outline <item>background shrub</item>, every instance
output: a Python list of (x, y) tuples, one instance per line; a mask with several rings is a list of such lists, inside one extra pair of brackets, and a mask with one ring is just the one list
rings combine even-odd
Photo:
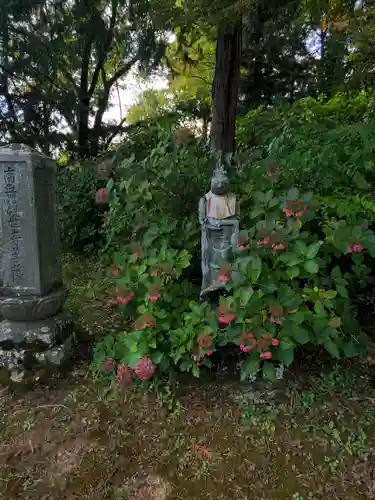
[(102, 213), (95, 204), (95, 191), (103, 182), (98, 181), (97, 177), (96, 168), (92, 165), (83, 165), (60, 169), (58, 176), (59, 216), (63, 249), (72, 251), (87, 252), (97, 251), (103, 244), (103, 239), (101, 233), (101, 229), (103, 221), (103, 217)]
[(175, 144), (170, 129), (159, 131), (157, 144), (146, 158), (139, 160), (134, 155), (128, 158), (123, 158), (120, 151), (116, 165), (116, 182), (108, 185), (112, 191), (110, 206), (105, 232), (108, 249), (118, 248), (127, 244), (129, 240), (140, 240), (147, 230), (148, 244), (152, 245), (155, 238), (161, 236), (167, 238), (171, 247), (177, 249), (185, 249), (195, 254), (198, 252), (200, 235), (197, 223), (198, 200), (208, 189), (213, 166), (211, 162), (195, 142), (185, 145)]

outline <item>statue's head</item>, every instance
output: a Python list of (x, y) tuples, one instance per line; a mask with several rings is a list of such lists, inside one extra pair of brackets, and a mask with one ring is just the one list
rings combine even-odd
[(218, 171), (216, 170), (212, 178), (211, 183), (211, 192), (214, 194), (219, 195), (223, 195), (228, 193), (230, 185), (228, 175), (224, 172), (226, 171)]

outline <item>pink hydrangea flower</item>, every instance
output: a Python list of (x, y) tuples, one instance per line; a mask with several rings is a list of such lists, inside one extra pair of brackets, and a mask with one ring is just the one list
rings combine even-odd
[(135, 374), (137, 375), (139, 379), (143, 381), (150, 380), (154, 375), (156, 368), (156, 367), (149, 358), (144, 357), (140, 359), (134, 370)]
[(277, 252), (283, 251), (287, 249), (287, 244), (285, 243), (277, 243), (279, 244), (274, 244), (272, 245), (272, 249)]
[(293, 213), (291, 209), (289, 208), (283, 208), (283, 211), (287, 217), (291, 217)]
[(241, 252), (245, 251), (249, 249), (249, 245), (237, 245), (237, 250)]
[(223, 282), (227, 282), (229, 278), (228, 277), (227, 275), (221, 274), (221, 276), (220, 274), (218, 278), (219, 280), (219, 281)]
[(252, 348), (250, 346), (244, 345), (240, 345), (241, 352), (242, 351), (246, 353), (247, 353), (251, 352)]
[(272, 358), (272, 353), (268, 351), (267, 352), (263, 352), (265, 353), (260, 354), (260, 358), (264, 359), (269, 360)]
[(364, 247), (360, 242), (356, 242), (358, 243), (350, 244), (347, 249), (347, 253), (359, 253), (363, 251)]
[(149, 295), (149, 297), (148, 297), (151, 302), (156, 302), (160, 297), (160, 295)]
[(362, 251), (363, 250), (363, 246), (360, 244), (355, 244), (352, 248), (352, 249), (354, 253), (358, 253)]
[(108, 188), (102, 188), (98, 190), (97, 190), (95, 194), (95, 199), (96, 203), (100, 205), (107, 204), (109, 201), (110, 192)]
[(270, 238), (268, 237), (266, 237), (262, 240), (257, 241), (257, 245), (259, 246), (264, 245), (268, 245), (270, 241)]
[(235, 313), (228, 313), (219, 316), (219, 321), (220, 325), (225, 326), (226, 326), (237, 318)]
[(134, 296), (134, 292), (132, 292), (127, 296), (119, 296), (117, 297), (117, 301), (122, 304), (127, 304), (131, 301)]

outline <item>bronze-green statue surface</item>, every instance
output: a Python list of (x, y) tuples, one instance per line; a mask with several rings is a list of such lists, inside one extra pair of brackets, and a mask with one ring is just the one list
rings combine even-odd
[(239, 229), (239, 206), (236, 196), (230, 190), (230, 183), (226, 170), (221, 163), (215, 169), (211, 182), (211, 190), (201, 198), (199, 204), (199, 221), (202, 227), (201, 245), (202, 259), (202, 276), (201, 299), (212, 293), (225, 287), (225, 281), (220, 281), (221, 270), (233, 261), (235, 248), (237, 244)]

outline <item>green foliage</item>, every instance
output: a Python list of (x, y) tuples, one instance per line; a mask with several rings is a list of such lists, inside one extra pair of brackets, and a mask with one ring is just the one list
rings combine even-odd
[(58, 177), (59, 213), (59, 219), (62, 243), (65, 250), (84, 251), (91, 251), (95, 248), (98, 249), (103, 243), (100, 233), (102, 224), (102, 216), (95, 203), (95, 191), (98, 183), (96, 173), (93, 166), (74, 166), (76, 167), (60, 169)]
[(239, 146), (245, 148), (259, 146), (267, 147), (275, 138), (279, 137), (286, 128), (292, 129), (293, 133), (300, 131), (303, 127), (303, 132), (307, 138), (311, 129), (313, 131), (320, 128), (324, 133), (341, 125), (358, 124), (366, 111), (368, 103), (368, 95), (364, 93), (359, 93), (352, 96), (344, 94), (338, 94), (327, 101), (310, 97), (300, 99), (291, 104), (285, 103), (266, 109), (262, 107), (252, 110), (238, 120), (237, 134)]
[(3, 63), (0, 68), (1, 91), (6, 95), (0, 114), (7, 118), (6, 137), (18, 142), (25, 142), (49, 152), (50, 145), (61, 146), (82, 157), (95, 156), (110, 143), (115, 134), (122, 131), (122, 124), (104, 123), (103, 116), (110, 104), (110, 96), (116, 85), (136, 67), (144, 71), (153, 69), (159, 64), (165, 48), (165, 26), (164, 11), (151, 0), (140, 0), (130, 4), (123, 0), (114, 0), (107, 2), (100, 0), (70, 2), (65, 0), (55, 3), (40, 1), (32, 8), (26, 9), (23, 1), (6, 2), (0, 18), (0, 38)]
[(215, 43), (212, 37), (202, 33), (201, 29), (194, 27), (189, 32), (176, 30), (176, 40), (171, 43), (166, 51), (165, 60), (170, 72), (168, 76), (168, 83), (165, 89), (158, 89), (148, 90), (141, 94), (138, 100), (129, 110), (127, 116), (127, 123), (136, 123), (141, 120), (147, 120), (151, 121), (169, 114), (174, 113), (180, 120), (193, 119), (202, 120), (202, 128), (207, 128), (211, 110), (211, 90), (215, 61)]
[(135, 247), (130, 245), (124, 252), (115, 254), (114, 280), (113, 296), (129, 323), (129, 331), (120, 333), (116, 338), (108, 335), (96, 348), (95, 364), (100, 366), (104, 359), (110, 357), (115, 359), (120, 363), (134, 368), (142, 357), (148, 357), (163, 370), (176, 369), (198, 373), (196, 362), (192, 356), (193, 351), (199, 354), (197, 340), (200, 335), (211, 335), (217, 323), (213, 319), (211, 327), (202, 322), (213, 313), (194, 300), (199, 290), (183, 277), (184, 270), (190, 265), (191, 255), (185, 250), (175, 250), (169, 247), (165, 238), (160, 234), (156, 236), (152, 230), (146, 232), (142, 241)]
[(283, 105), (269, 110), (259, 109), (250, 113), (239, 121), (238, 137), (242, 147), (261, 147), (264, 155), (277, 158), (277, 162), (282, 170), (285, 186), (292, 184), (300, 188), (312, 190), (319, 196), (367, 195), (374, 178), (375, 127), (373, 123), (363, 123), (363, 116), (367, 109), (368, 97), (365, 93), (350, 97), (340, 94), (326, 102), (309, 98), (303, 99), (289, 106)]
[[(199, 232), (192, 218), (204, 179), (201, 162), (194, 148), (176, 148), (161, 138), (160, 143), (144, 161), (123, 163), (120, 178), (111, 188), (112, 192), (108, 237), (112, 246), (124, 249), (115, 253), (113, 297), (127, 319), (129, 329), (115, 336), (110, 335), (97, 345), (93, 367), (102, 371), (104, 361), (110, 358), (133, 369), (142, 358), (150, 359), (162, 371), (188, 371), (199, 377), (201, 367), (210, 367), (210, 355), (224, 345), (236, 345), (243, 359), (241, 367), (242, 379), (261, 371), (266, 378), (276, 378), (278, 365), (290, 365), (299, 346), (309, 343), (322, 347), (334, 358), (364, 356), (367, 337), (356, 321), (351, 298), (359, 280), (365, 285), (371, 281), (368, 265), (375, 256), (375, 236), (364, 219), (340, 218), (334, 208), (336, 217), (323, 216), (328, 205), (323, 210), (311, 192), (303, 193), (297, 188), (285, 189), (283, 175), (266, 160), (249, 169), (246, 164), (237, 169), (234, 180), (242, 199), (242, 220), (246, 228), (241, 233), (235, 262), (223, 279), (227, 280), (227, 295), (220, 299), (219, 308), (197, 302), (200, 282), (192, 261), (198, 250)], [(194, 171), (201, 176), (198, 184), (187, 191), (187, 176)]]
[[(311, 193), (301, 193), (295, 188), (285, 191), (276, 186), (276, 178), (269, 178), (269, 186), (260, 180), (261, 171), (258, 168), (253, 188), (249, 193), (248, 216), (252, 221), (251, 229), (243, 232), (242, 239), (247, 245), (241, 245), (228, 288), (232, 292), (226, 304), (237, 316), (227, 329), (229, 337), (247, 345), (251, 351), (244, 365), (243, 376), (257, 372), (261, 363), (260, 354), (266, 351), (271, 359), (287, 365), (292, 363), (296, 346), (311, 343), (317, 346), (321, 345), (334, 357), (351, 357), (365, 353), (366, 336), (345, 311), (352, 311), (349, 295), (360, 275), (366, 276), (367, 264), (375, 255), (375, 234), (366, 228), (366, 221), (347, 223), (343, 219), (327, 225), (322, 221), (315, 226), (315, 232), (311, 232), (311, 222), (315, 220), (318, 206)], [(265, 361), (263, 367), (264, 375), (272, 379), (276, 374), (269, 362)], [(258, 190), (260, 183), (264, 190)]]
[(116, 169), (117, 183), (108, 185), (111, 190), (111, 200), (106, 229), (107, 245), (112, 248), (117, 248), (132, 239), (139, 240), (147, 230), (150, 239), (149, 244), (154, 244), (150, 234), (167, 238), (171, 247), (178, 249), (184, 248), (195, 253), (199, 242), (199, 233), (197, 225), (197, 206), (203, 187), (208, 185), (212, 167), (207, 159), (194, 143), (189, 146), (178, 145), (174, 140), (171, 129), (166, 128), (158, 130), (158, 141), (147, 158), (138, 159), (134, 156), (120, 160)]

